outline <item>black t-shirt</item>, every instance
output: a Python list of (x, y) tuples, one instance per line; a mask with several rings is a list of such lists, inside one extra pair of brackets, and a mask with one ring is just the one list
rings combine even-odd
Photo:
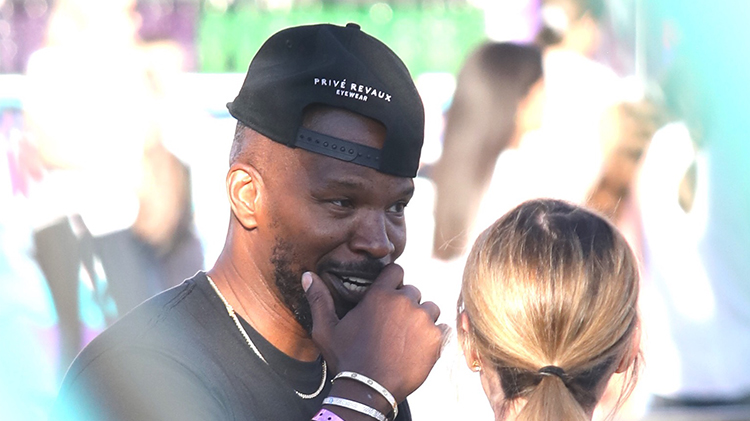
[[(322, 361), (302, 362), (285, 355), (268, 342), (242, 319), (243, 327), (268, 363), (264, 363), (248, 346), (222, 302), (201, 272), (191, 279), (146, 301), (94, 339), (76, 358), (65, 377), (52, 413), (51, 420), (292, 420), (307, 421), (318, 411), (331, 386), (330, 379), (334, 373), (329, 373), (324, 390), (314, 399), (305, 400), (295, 394), (294, 389), (304, 393), (311, 393), (319, 387), (322, 374)], [(411, 421), (408, 404), (404, 401), (399, 407), (398, 421)]]

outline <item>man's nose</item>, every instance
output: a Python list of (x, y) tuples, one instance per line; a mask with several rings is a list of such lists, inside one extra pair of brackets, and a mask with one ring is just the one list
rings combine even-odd
[(373, 258), (378, 259), (384, 258), (395, 252), (395, 246), (390, 239), (388, 231), (388, 222), (384, 212), (372, 211), (367, 211), (356, 223), (350, 245), (353, 250), (358, 253), (364, 253)]

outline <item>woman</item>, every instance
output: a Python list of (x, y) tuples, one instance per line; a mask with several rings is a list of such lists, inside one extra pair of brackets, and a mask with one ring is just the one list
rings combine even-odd
[(436, 258), (448, 261), (465, 254), (465, 248), (475, 237), (471, 236), (481, 201), (490, 184), (497, 159), (504, 150), (518, 146), (522, 137), (539, 126), (544, 98), (544, 83), (542, 71), (542, 54), (536, 47), (505, 42), (487, 42), (478, 47), (467, 59), (459, 74), (451, 108), (447, 112), (442, 154), (434, 169), (432, 177), (436, 187), (435, 218), (433, 253)]
[(525, 202), (499, 219), (478, 238), (468, 257), (458, 304), (458, 334), (469, 369), (479, 372), (483, 388), (491, 404), (497, 420), (590, 420), (611, 376), (616, 373), (629, 371), (631, 375), (621, 396), (627, 395), (634, 384), (640, 338), (637, 305), (639, 282), (636, 260), (623, 237), (612, 225), (596, 214), (562, 201), (546, 199)]

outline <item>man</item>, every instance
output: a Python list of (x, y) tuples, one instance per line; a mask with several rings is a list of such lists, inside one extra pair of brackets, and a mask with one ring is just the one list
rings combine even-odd
[(404, 207), (411, 197), (423, 136), (424, 117), (421, 101), (406, 67), (388, 47), (351, 24), (345, 27), (319, 25), (290, 28), (271, 36), (253, 60), (240, 93), (227, 108), (238, 121), (226, 185), (232, 213), (225, 247), (213, 268), (146, 302), (93, 341), (78, 357), (67, 374), (53, 413), (53, 419), (309, 420), (323, 408), (325, 419), (365, 420), (380, 419), (411, 420), (405, 398), (423, 382), (438, 357), (444, 328), (434, 325), (440, 311), (433, 302), (421, 303), (419, 290), (402, 284), (403, 271), (393, 263), (405, 247)]

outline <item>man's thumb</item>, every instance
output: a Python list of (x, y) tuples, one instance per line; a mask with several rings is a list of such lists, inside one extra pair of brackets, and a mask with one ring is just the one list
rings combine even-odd
[(320, 278), (315, 274), (311, 272), (305, 272), (302, 276), (301, 282), (310, 306), (313, 322), (313, 340), (325, 339), (320, 335), (327, 337), (328, 332), (337, 324), (339, 320), (336, 314), (333, 300), (328, 289)]

